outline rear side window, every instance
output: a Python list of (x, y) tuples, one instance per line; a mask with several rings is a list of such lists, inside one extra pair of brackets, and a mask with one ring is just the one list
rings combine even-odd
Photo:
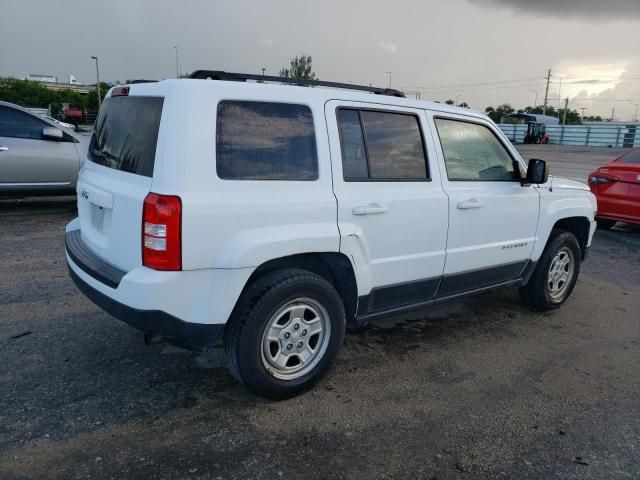
[(640, 149), (635, 150), (631, 151), (630, 152), (621, 157), (621, 158), (617, 161), (621, 163), (640, 164)]
[(0, 106), (0, 137), (7, 137), (29, 139), (42, 139), (42, 129), (51, 125), (45, 123), (26, 113), (9, 107)]
[(106, 98), (101, 108), (91, 140), (89, 148), (89, 157), (95, 163), (118, 170), (145, 176), (152, 177), (154, 165), (158, 133), (164, 99), (160, 97), (128, 96)]
[(218, 104), (217, 115), (216, 167), (218, 176), (223, 179), (236, 180), (316, 180), (318, 176), (317, 152), (312, 113), (309, 107), (303, 105), (267, 102), (243, 101), (223, 101)]
[(428, 179), (427, 162), (419, 120), (414, 114), (341, 108), (337, 113), (341, 141), (343, 168), (343, 176), (346, 181), (423, 181)]

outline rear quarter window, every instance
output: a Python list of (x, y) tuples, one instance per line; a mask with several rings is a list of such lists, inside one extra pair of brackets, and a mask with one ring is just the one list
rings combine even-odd
[(96, 163), (114, 169), (145, 176), (152, 177), (153, 172), (159, 127), (163, 105), (163, 98), (159, 97), (131, 96), (107, 97), (101, 108), (91, 140), (88, 153), (91, 160)]
[(312, 113), (309, 107), (303, 105), (268, 102), (246, 101), (222, 101), (218, 104), (217, 115), (216, 152), (216, 167), (218, 176), (222, 179), (235, 180), (296, 180), (309, 181), (318, 179), (317, 151)]

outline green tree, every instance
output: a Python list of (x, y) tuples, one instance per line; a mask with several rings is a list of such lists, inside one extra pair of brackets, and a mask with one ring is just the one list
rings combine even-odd
[(491, 106), (485, 108), (485, 112), (494, 122), (498, 123), (502, 121), (502, 118), (507, 116), (515, 112), (514, 108), (510, 104), (506, 103), (502, 104), (495, 108)]
[(455, 103), (455, 101), (451, 99), (447, 99), (446, 101), (445, 99), (445, 104), (450, 105), (454, 105)]
[[(6, 101), (27, 107), (47, 108), (51, 105), (51, 112), (53, 116), (57, 116), (61, 109), (63, 103), (71, 104), (90, 111), (97, 111), (98, 107), (97, 97), (97, 93), (94, 89), (87, 94), (81, 94), (76, 91), (68, 89), (58, 91), (50, 90), (46, 86), (39, 82), (9, 78), (0, 78), (0, 100)], [(101, 95), (103, 99), (111, 85), (105, 83), (101, 83)]]
[(290, 59), (290, 68), (283, 67), (279, 73), (280, 77), (309, 80), (316, 80), (318, 79), (312, 68), (312, 57), (310, 56), (301, 55)]

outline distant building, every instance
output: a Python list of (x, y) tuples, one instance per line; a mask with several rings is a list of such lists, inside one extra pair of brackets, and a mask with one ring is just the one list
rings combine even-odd
[(78, 83), (78, 82), (75, 76), (71, 75), (69, 75), (69, 84), (73, 85), (77, 85)]
[(27, 80), (36, 81), (47, 83), (58, 83), (58, 79), (57, 76), (52, 75), (34, 74), (28, 74), (27, 76)]

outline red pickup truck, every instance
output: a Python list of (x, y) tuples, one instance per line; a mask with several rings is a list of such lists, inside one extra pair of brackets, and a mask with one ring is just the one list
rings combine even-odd
[(62, 121), (73, 124), (77, 127), (79, 123), (82, 123), (85, 113), (80, 107), (70, 105), (62, 109), (61, 115), (62, 113)]

